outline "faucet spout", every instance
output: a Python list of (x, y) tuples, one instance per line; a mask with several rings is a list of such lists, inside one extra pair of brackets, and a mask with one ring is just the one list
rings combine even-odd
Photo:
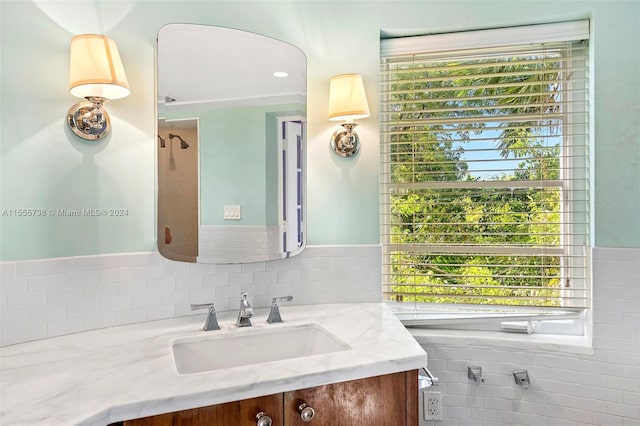
[(253, 309), (247, 299), (247, 292), (241, 294), (242, 296), (240, 302), (240, 308), (237, 321), (236, 322), (237, 327), (247, 327), (252, 326), (251, 319), (250, 319), (253, 315)]

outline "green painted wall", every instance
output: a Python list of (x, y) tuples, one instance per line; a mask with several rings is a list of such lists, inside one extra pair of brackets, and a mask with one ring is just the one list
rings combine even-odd
[[(302, 48), (308, 58), (308, 244), (378, 244), (378, 41), (380, 30), (420, 30), (433, 33), (591, 18), (593, 31), (592, 97), (595, 105), (593, 113), (593, 244), (602, 247), (640, 247), (640, 84), (640, 2), (595, 0), (428, 1), (254, 1), (221, 0), (204, 2), (175, 1), (85, 2), (80, 9), (77, 2), (5, 1), (0, 2), (1, 78), (0, 155), (1, 253), (2, 260), (11, 260), (151, 250), (155, 248), (155, 99), (154, 86), (155, 37), (160, 26), (173, 22), (203, 23), (240, 28), (277, 38)], [(114, 130), (110, 138), (99, 143), (80, 143), (66, 131), (64, 120), (69, 107), (77, 101), (67, 91), (69, 42), (74, 33), (105, 33), (118, 42), (132, 90), (131, 96), (107, 104)], [(359, 133), (364, 146), (358, 158), (347, 160), (334, 157), (327, 146), (335, 125), (326, 119), (329, 78), (334, 75), (349, 72), (362, 73), (373, 115), (360, 121)], [(48, 208), (69, 210), (86, 208), (121, 209), (124, 216), (79, 217), (46, 214)], [(17, 216), (19, 209), (37, 209), (46, 216)]]
[[(305, 106), (287, 104), (256, 107), (241, 107), (210, 110), (203, 112), (182, 107), (179, 114), (174, 114), (167, 110), (163, 115), (165, 119), (192, 118), (199, 117), (200, 207), (200, 225), (262, 226), (267, 225), (277, 225), (278, 211), (278, 141), (277, 116), (291, 115), (294, 110), (300, 115)], [(238, 221), (225, 221), (223, 217), (224, 205), (240, 205), (242, 218)]]
[[(242, 108), (227, 110), (213, 110), (201, 116), (200, 177), (200, 224), (205, 225), (222, 225), (229, 223), (236, 225), (264, 225), (266, 220), (266, 165), (264, 160), (266, 153), (266, 118), (264, 112), (259, 109)], [(224, 221), (222, 214), (224, 205), (241, 205), (242, 219), (238, 221)], [(240, 161), (246, 162), (250, 167), (239, 167)], [(230, 186), (222, 182), (233, 182)]]

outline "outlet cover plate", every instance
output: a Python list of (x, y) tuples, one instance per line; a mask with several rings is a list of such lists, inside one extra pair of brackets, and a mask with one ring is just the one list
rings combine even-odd
[(429, 420), (442, 421), (442, 407), (441, 392), (433, 391), (423, 391), (423, 398), (424, 420)]

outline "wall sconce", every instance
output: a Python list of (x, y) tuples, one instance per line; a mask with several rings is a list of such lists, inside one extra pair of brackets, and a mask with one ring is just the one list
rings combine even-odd
[(345, 74), (332, 77), (330, 83), (329, 106), (329, 120), (336, 121), (346, 120), (346, 122), (342, 124), (342, 128), (338, 129), (331, 137), (331, 147), (334, 153), (341, 157), (351, 157), (358, 153), (360, 146), (359, 138), (354, 129), (357, 125), (353, 120), (368, 117), (370, 114), (368, 104), (361, 75), (357, 74)]
[(86, 100), (75, 105), (69, 110), (67, 121), (70, 128), (78, 136), (87, 140), (94, 140), (105, 137), (110, 131), (110, 119), (102, 105), (109, 100), (122, 98), (128, 96), (130, 92), (126, 74), (115, 42), (106, 36), (93, 34), (84, 34), (72, 37), (70, 52), (70, 75), (69, 92), (75, 96)]

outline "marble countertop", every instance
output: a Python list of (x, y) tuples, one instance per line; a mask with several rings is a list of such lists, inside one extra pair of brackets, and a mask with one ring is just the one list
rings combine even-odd
[(235, 328), (235, 312), (218, 313), (218, 319), (223, 332), (243, 332), (291, 325), (318, 324), (351, 346), (351, 350), (192, 374), (177, 374), (170, 343), (176, 339), (208, 333), (201, 330), (205, 314), (103, 329), (36, 341), (0, 348), (1, 409), (0, 422), (3, 426), (44, 424), (61, 425), (106, 425), (113, 422), (333, 383), (420, 368), (427, 365), (427, 355), (384, 303), (280, 306), (284, 324), (266, 324), (268, 310), (256, 309), (252, 328)]

